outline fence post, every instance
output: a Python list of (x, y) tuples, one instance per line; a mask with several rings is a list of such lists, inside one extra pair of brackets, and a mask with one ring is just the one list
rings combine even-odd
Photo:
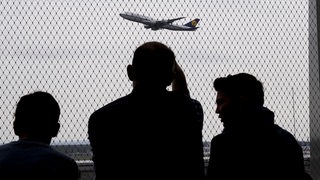
[(311, 158), (310, 167), (311, 174), (314, 180), (320, 180), (320, 133), (319, 129), (320, 125), (320, 90), (319, 86), (320, 82), (319, 76), (319, 64), (320, 66), (319, 59), (319, 38), (320, 40), (319, 33), (320, 27), (316, 25), (320, 23), (320, 3), (315, 0), (310, 0), (309, 3), (309, 79), (309, 99), (310, 121), (310, 144), (311, 148), (310, 155)]

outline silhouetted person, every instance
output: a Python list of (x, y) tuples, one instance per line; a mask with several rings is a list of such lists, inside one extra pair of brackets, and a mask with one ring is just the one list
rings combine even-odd
[(23, 179), (28, 180), (77, 180), (79, 176), (78, 167), (75, 161), (67, 156), (53, 149), (50, 145), (51, 139), (57, 135), (60, 125), (58, 122), (60, 113), (60, 109), (56, 100), (48, 93), (39, 91), (21, 97), (17, 105), (15, 115), (15, 119), (13, 123), (15, 135), (19, 136), (19, 140), (8, 143), (0, 146), (0, 179), (7, 180), (19, 180)]
[[(185, 82), (179, 82), (180, 77), (185, 80), (182, 70), (176, 66), (175, 56), (172, 50), (162, 43), (156, 42), (146, 42), (135, 50), (132, 64), (127, 67), (128, 78), (133, 82), (133, 89), (131, 93), (112, 102), (94, 112), (89, 119), (88, 133), (93, 153), (93, 160), (95, 164), (96, 180), (109, 179), (137, 179), (141, 180), (160, 179), (167, 179), (184, 180), (188, 179), (201, 180), (204, 178), (204, 170), (202, 136), (202, 125), (201, 108), (200, 112), (195, 108), (198, 104), (188, 96), (188, 90), (183, 89)], [(176, 77), (174, 91), (169, 91), (166, 89)]]
[(262, 179), (275, 180), (302, 180), (306, 176), (304, 166), (304, 161), (302, 149), (293, 135), (274, 123), (274, 113), (264, 106), (264, 92), (262, 83), (253, 76), (245, 72), (225, 77), (219, 77), (214, 82), (214, 87), (217, 92), (216, 101), (216, 112), (219, 116), (224, 127), (222, 133), (214, 137), (211, 142), (211, 147), (209, 165), (207, 171), (207, 180), (231, 180), (235, 179), (254, 180)]

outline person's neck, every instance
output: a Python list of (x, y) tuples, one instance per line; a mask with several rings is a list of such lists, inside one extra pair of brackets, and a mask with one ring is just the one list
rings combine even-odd
[(136, 84), (134, 87), (134, 91), (152, 92), (164, 92), (166, 91), (166, 87), (165, 86), (150, 84)]
[(39, 137), (32, 137), (24, 135), (20, 135), (22, 136), (19, 136), (19, 140), (30, 141), (38, 142), (50, 145), (51, 141), (51, 138), (45, 137), (47, 138)]

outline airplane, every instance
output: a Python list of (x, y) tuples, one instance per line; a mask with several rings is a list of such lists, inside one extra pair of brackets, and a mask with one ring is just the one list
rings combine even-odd
[(197, 18), (183, 25), (181, 25), (171, 24), (175, 21), (185, 18), (186, 17), (182, 17), (171, 19), (157, 20), (143, 15), (130, 12), (123, 12), (125, 13), (120, 13), (120, 16), (125, 19), (136, 22), (144, 24), (144, 27), (147, 29), (156, 30), (165, 29), (177, 31), (194, 31), (199, 28), (197, 27), (196, 27), (200, 19)]

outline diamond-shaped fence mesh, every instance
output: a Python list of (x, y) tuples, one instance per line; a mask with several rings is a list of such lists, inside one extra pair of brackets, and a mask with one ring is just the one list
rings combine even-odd
[[(299, 141), (310, 142), (310, 94), (310, 72), (315, 64), (309, 63), (312, 52), (309, 47), (311, 41), (317, 42), (317, 36), (310, 36), (310, 16), (317, 11), (308, 9), (316, 2), (305, 0), (262, 0), (258, 1), (240, 0), (210, 0), (196, 1), (192, 0), (174, 1), (155, 0), (145, 1), (128, 1), (72, 0), (68, 1), (58, 0), (1, 0), (0, 5), (0, 78), (1, 88), (0, 115), (1, 119), (0, 136), (1, 144), (17, 139), (13, 132), (12, 123), (16, 104), (21, 96), (37, 90), (47, 91), (55, 97), (61, 106), (60, 122), (62, 126), (58, 136), (54, 139), (53, 144), (65, 144), (60, 148), (85, 166), (89, 164), (91, 156), (87, 138), (87, 125), (89, 117), (94, 110), (130, 92), (132, 88), (126, 73), (126, 66), (131, 63), (133, 52), (136, 47), (147, 41), (160, 41), (171, 47), (175, 53), (178, 62), (185, 71), (191, 96), (202, 103), (204, 111), (203, 141), (207, 142), (223, 129), (215, 111), (215, 94), (212, 83), (216, 77), (241, 72), (252, 73), (264, 83), (265, 91), (265, 105), (275, 112), (276, 123), (293, 133)], [(183, 24), (195, 18), (200, 18), (197, 31), (173, 31), (162, 29), (156, 31), (146, 28), (141, 24), (123, 19), (119, 14), (127, 11), (142, 14), (156, 19), (185, 18), (174, 22), (174, 24)], [(83, 179), (93, 177), (91, 167), (84, 167)], [(312, 56), (317, 59), (317, 48)], [(121, 126), (117, 131), (121, 132)]]

